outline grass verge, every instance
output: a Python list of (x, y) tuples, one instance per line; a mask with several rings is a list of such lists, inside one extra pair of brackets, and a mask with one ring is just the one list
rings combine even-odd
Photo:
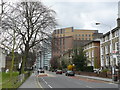
[[(17, 88), (30, 76), (28, 75), (26, 76), (22, 82), (18, 79), (18, 77), (19, 73), (17, 72), (13, 72), (11, 80), (10, 77), (10, 73), (8, 73), (2, 72), (1, 76), (2, 74), (2, 83), (0, 83), (0, 88), (5, 89), (3, 88), (8, 88), (8, 89), (13, 88)], [(25, 74), (27, 74), (26, 72)]]

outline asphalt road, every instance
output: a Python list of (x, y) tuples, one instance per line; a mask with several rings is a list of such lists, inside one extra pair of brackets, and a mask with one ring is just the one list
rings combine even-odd
[(75, 76), (71, 77), (73, 76), (70, 77), (69, 75), (69, 77), (64, 75), (65, 74), (59, 75), (60, 74), (55, 74), (55, 72), (51, 72), (47, 71), (48, 76), (38, 77), (38, 80), (40, 84), (42, 87), (43, 88), (118, 88), (118, 85), (113, 83), (105, 82), (97, 80), (87, 79), (83, 78), (79, 78)]

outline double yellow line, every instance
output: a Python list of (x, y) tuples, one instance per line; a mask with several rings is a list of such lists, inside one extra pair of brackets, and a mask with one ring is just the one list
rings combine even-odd
[(41, 90), (45, 90), (44, 89), (39, 82), (38, 77), (36, 77), (36, 81), (37, 87), (43, 89)]

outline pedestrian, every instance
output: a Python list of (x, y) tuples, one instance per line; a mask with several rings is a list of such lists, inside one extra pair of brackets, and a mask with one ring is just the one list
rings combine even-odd
[(39, 68), (37, 72), (38, 72), (39, 75)]

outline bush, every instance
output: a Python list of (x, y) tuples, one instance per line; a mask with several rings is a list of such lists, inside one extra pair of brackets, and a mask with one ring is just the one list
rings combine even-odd
[(87, 66), (83, 68), (83, 71), (89, 72), (93, 72), (93, 66)]
[(107, 72), (111, 70), (108, 69), (104, 69), (100, 72)]

